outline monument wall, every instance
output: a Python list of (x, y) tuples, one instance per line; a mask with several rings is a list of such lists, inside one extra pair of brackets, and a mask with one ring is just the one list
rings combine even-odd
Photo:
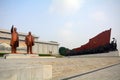
[[(52, 41), (44, 42), (46, 41), (39, 41), (39, 37), (35, 35), (33, 35), (35, 39), (35, 45), (33, 47), (33, 53), (40, 54), (58, 54), (58, 46), (59, 46), (58, 42)], [(10, 30), (0, 29), (0, 52), (11, 52), (10, 42), (11, 36)], [(25, 35), (26, 37), (27, 33), (23, 33), (19, 32), (19, 47), (17, 48), (17, 52), (20, 53), (26, 53), (27, 51), (26, 52), (27, 48), (27, 47), (24, 40), (25, 40)]]

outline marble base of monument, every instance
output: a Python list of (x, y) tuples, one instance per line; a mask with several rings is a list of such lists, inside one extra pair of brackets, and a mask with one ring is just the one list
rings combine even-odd
[(8, 66), (0, 69), (0, 80), (48, 80), (52, 79), (52, 65), (25, 65), (27, 64), (21, 65), (23, 66), (16, 64), (18, 65)]
[(6, 59), (13, 58), (31, 58), (40, 57), (36, 54), (9, 54), (5, 55), (6, 57)]
[(5, 57), (3, 58), (7, 59), (18, 58), (27, 58), (25, 59), (30, 58), (57, 58), (53, 56), (46, 56), (42, 57), (44, 56), (40, 56), (37, 54), (7, 54), (3, 56)]

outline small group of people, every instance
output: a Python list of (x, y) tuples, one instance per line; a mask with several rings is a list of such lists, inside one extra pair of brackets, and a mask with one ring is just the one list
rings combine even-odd
[[(15, 27), (13, 26), (15, 25), (12, 25), (11, 32), (11, 40), (10, 44), (11, 48), (11, 53), (16, 53), (17, 46), (18, 48), (19, 46), (19, 36), (17, 32), (17, 28)], [(27, 36), (25, 38), (25, 43), (27, 47), (27, 53), (30, 54), (28, 53), (33, 54), (32, 51), (32, 47), (34, 44), (34, 38), (31, 33), (30, 31)]]
[(112, 51), (117, 50), (117, 40), (115, 38), (111, 38), (113, 39), (111, 42), (111, 50), (114, 50)]

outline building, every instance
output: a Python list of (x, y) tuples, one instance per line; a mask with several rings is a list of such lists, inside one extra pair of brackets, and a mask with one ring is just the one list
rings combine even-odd
[[(35, 39), (35, 45), (33, 47), (33, 53), (40, 54), (55, 54), (53, 55), (58, 54), (58, 46), (59, 46), (58, 42), (53, 41), (43, 42), (45, 41), (41, 41), (37, 40), (40, 38), (38, 36), (34, 35), (33, 35)], [(0, 52), (5, 52), (10, 53), (11, 51), (10, 43), (11, 35), (10, 30), (0, 29)], [(25, 40), (25, 35), (26, 37), (27, 33), (23, 33), (19, 32), (18, 35), (19, 33), (19, 47), (17, 48), (17, 52), (20, 53), (26, 53), (27, 51), (26, 52), (27, 48), (27, 47), (24, 40)]]

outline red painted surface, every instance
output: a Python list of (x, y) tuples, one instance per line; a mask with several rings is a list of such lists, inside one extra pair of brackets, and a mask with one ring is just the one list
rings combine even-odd
[(111, 29), (107, 30), (106, 30), (102, 32), (94, 37), (88, 40), (90, 41), (84, 45), (80, 46), (82, 47), (74, 48), (75, 51), (80, 51), (85, 50), (92, 49), (96, 48), (100, 46), (103, 46), (110, 43), (110, 41)]

